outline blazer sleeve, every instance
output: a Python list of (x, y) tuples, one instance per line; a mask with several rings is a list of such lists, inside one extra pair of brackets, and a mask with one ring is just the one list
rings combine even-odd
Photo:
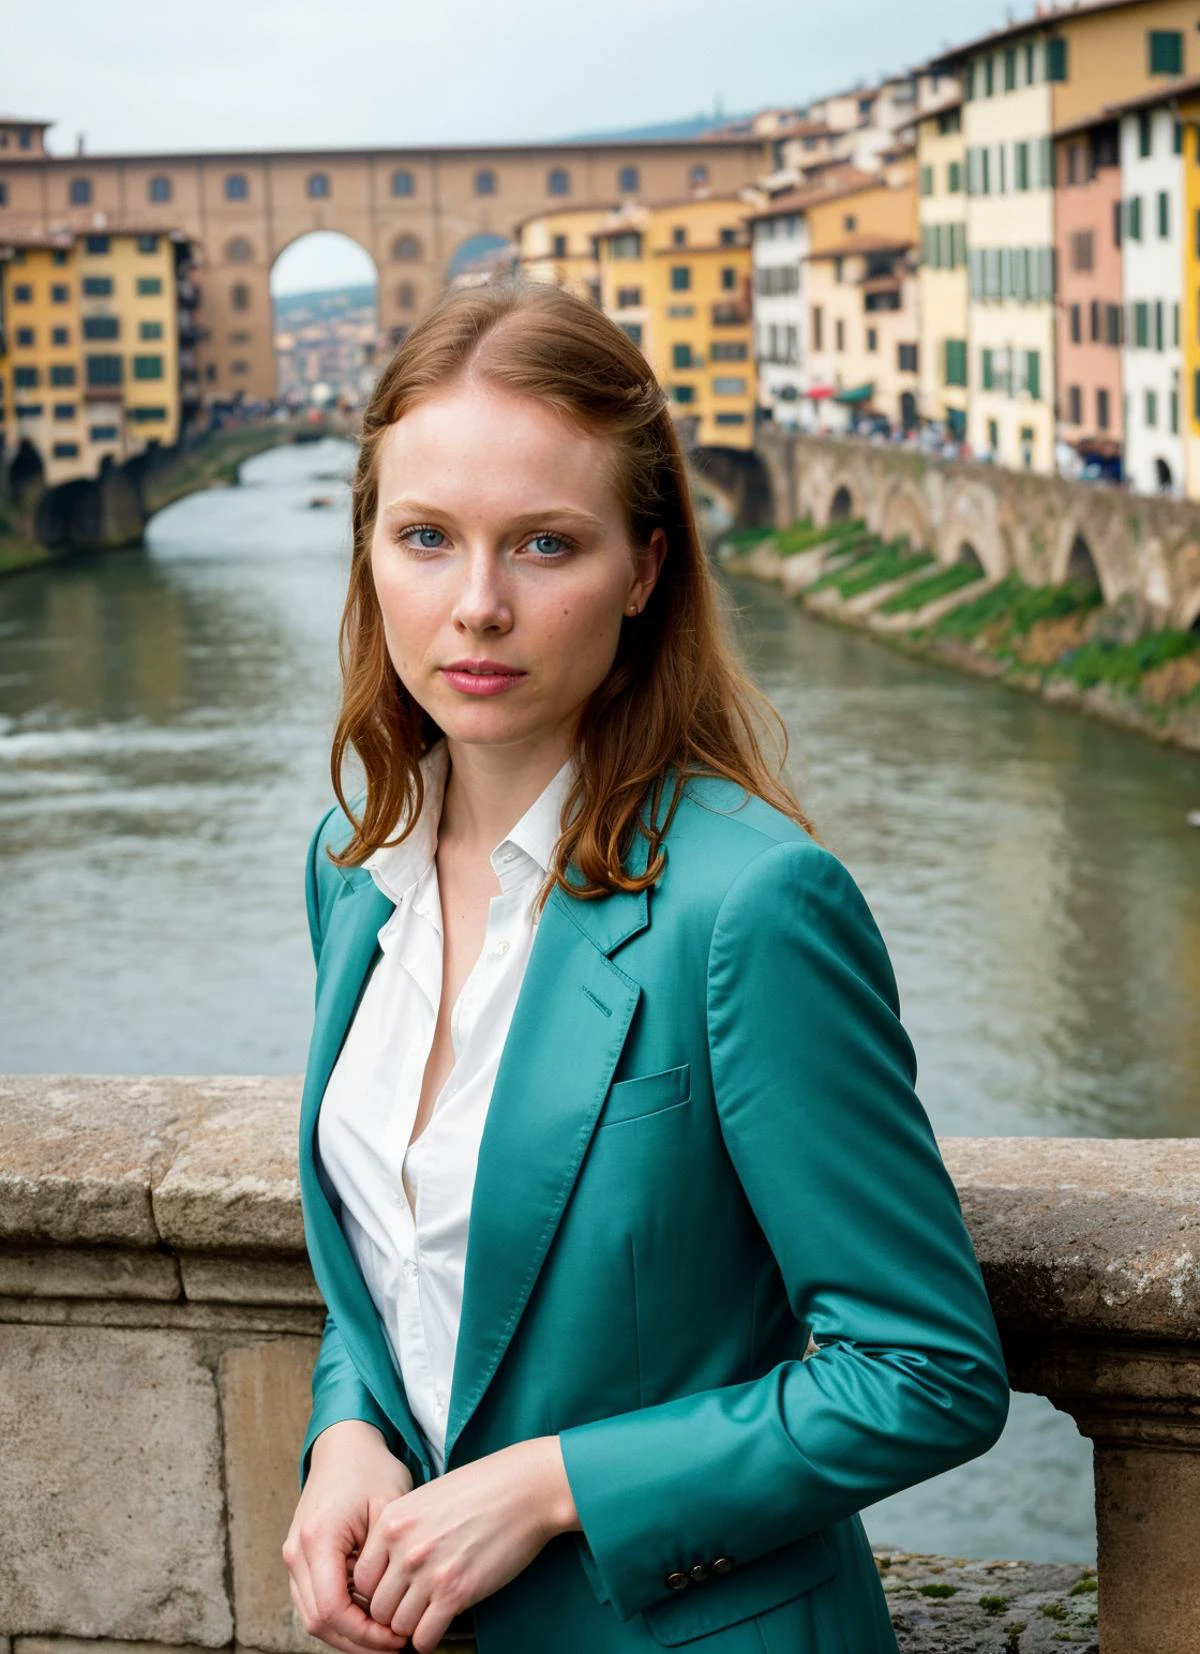
[[(332, 1313), (327, 1312), (323, 1334), (311, 1377), (312, 1406), (300, 1453), (299, 1481), (302, 1492), (311, 1466), (311, 1450), (317, 1436), (330, 1425), (352, 1418), (372, 1424), (382, 1433), (390, 1451), (399, 1458), (403, 1454), (393, 1425), (362, 1381), (347, 1352)], [(307, 853), (305, 883), (306, 908), (314, 959), (319, 971), (324, 924), (321, 895), (325, 877), (334, 871), (322, 855), (328, 826), (338, 810), (335, 805), (324, 815), (311, 836)]]
[(623, 1620), (670, 1593), (663, 1572), (726, 1554), (743, 1563), (986, 1451), (1000, 1436), (1008, 1414), (1009, 1385), (998, 1332), (957, 1196), (917, 1093), (915, 1052), (900, 1020), (896, 983), (885, 945), (862, 893), (841, 861), (814, 841), (787, 841), (763, 850), (739, 873), (722, 902), (712, 933), (707, 968), (707, 1025), (716, 1109), (731, 1161), (778, 1264), (792, 1314), (811, 1339), (805, 1357), (783, 1361), (758, 1377), (567, 1428), (559, 1433), (564, 1464), (587, 1546), (615, 1612)]

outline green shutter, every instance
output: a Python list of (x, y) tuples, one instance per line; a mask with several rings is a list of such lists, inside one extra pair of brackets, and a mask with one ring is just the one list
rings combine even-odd
[(1036, 400), (1040, 398), (1040, 360), (1039, 351), (1027, 351), (1027, 373), (1026, 378), (1028, 391), (1031, 397)]
[(1150, 74), (1180, 75), (1183, 71), (1183, 39), (1181, 31), (1165, 30), (1149, 30), (1148, 35), (1148, 52), (1149, 70)]
[(1055, 37), (1047, 41), (1046, 48), (1047, 80), (1054, 82), (1065, 82), (1068, 77), (1068, 43), (1064, 37)]
[(1139, 195), (1130, 198), (1128, 205), (1128, 233), (1130, 238), (1134, 240), (1141, 240), (1141, 199)]
[(991, 349), (985, 348), (982, 352), (982, 388), (988, 391), (994, 387), (993, 362), (993, 354)]

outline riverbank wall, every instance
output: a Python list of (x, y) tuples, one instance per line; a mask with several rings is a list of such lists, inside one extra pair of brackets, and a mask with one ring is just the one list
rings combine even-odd
[(718, 562), (731, 573), (779, 583), (787, 593), (821, 618), (865, 631), (903, 653), (992, 679), (1192, 752), (1200, 753), (1200, 631), (1151, 624), (1144, 604), (1129, 595), (1108, 604), (1094, 581), (1067, 576), (1058, 584), (1033, 584), (1014, 572), (990, 573), (975, 558), (964, 555), (946, 564), (901, 533), (886, 541), (860, 518), (847, 517), (819, 526), (806, 517), (782, 530), (760, 529), (724, 534), (713, 548)]
[(146, 523), (156, 513), (179, 498), (208, 487), (235, 484), (242, 462), (273, 447), (324, 436), (351, 434), (346, 422), (326, 415), (318, 424), (302, 419), (253, 421), (213, 431), (172, 449), (151, 448), (122, 467), (111, 467), (98, 478), (81, 478), (55, 487), (28, 490), (15, 500), (0, 494), (0, 575), (18, 573), (65, 557), (94, 555), (140, 543)]
[[(298, 1457), (325, 1312), (306, 1257), (294, 1159), (301, 1084), (297, 1077), (0, 1076), (0, 1532), (0, 1654), (116, 1654), (117, 1643), (147, 1654), (214, 1648), (289, 1654), (318, 1649), (294, 1615), (280, 1552), (298, 1497)], [(875, 1550), (903, 1654), (1039, 1654), (1064, 1644), (1131, 1654), (1196, 1654), (1200, 1632), (1200, 1176), (1200, 1142), (1031, 1138), (941, 1139), (998, 1323), (1012, 1389), (1049, 1397), (1092, 1442), (1098, 1541), (1096, 1566), (910, 1556), (901, 1545)], [(730, 1622), (756, 1607), (752, 1558), (746, 1561)], [(654, 1621), (659, 1641), (679, 1641), (662, 1613)], [(778, 1578), (768, 1577), (763, 1596), (778, 1602)]]

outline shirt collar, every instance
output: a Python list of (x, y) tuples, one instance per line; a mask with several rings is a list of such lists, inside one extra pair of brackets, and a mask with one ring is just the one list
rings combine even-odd
[[(448, 746), (442, 736), (418, 762), (425, 784), (423, 808), (414, 828), (400, 844), (378, 848), (363, 864), (383, 893), (397, 905), (428, 871), (436, 854), (437, 832), (449, 770)], [(506, 836), (490, 853), (491, 864), (502, 884), (512, 877), (515, 864), (504, 858), (514, 848), (533, 861), (544, 875), (549, 872), (560, 833), (563, 807), (575, 775), (574, 755), (568, 758)]]

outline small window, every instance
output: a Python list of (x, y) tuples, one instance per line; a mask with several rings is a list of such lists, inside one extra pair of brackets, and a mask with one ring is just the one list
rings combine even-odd
[(106, 234), (90, 234), (85, 237), (85, 252), (90, 255), (107, 255), (110, 251), (110, 237)]
[(253, 258), (253, 247), (249, 240), (243, 237), (234, 237), (226, 246), (225, 253), (227, 262), (240, 263), (250, 262)]
[(1098, 388), (1096, 394), (1096, 417), (1098, 429), (1103, 431), (1109, 429), (1110, 415), (1109, 390), (1102, 388)]
[(96, 355), (85, 358), (86, 378), (88, 386), (108, 386), (121, 384), (123, 379), (123, 358), (119, 355)]
[(59, 326), (52, 329), (52, 345), (64, 347), (70, 344), (69, 328)]
[(230, 291), (231, 306), (236, 311), (245, 311), (250, 308), (251, 298), (249, 287), (243, 283), (238, 283), (233, 285)]
[(746, 395), (747, 381), (743, 376), (714, 376), (712, 383), (714, 393), (721, 395)]
[(640, 347), (642, 343), (643, 331), (641, 324), (632, 322), (617, 323), (633, 343)]
[(69, 302), (70, 296), (70, 289), (66, 284), (52, 284), (50, 291), (51, 301), (57, 304), (64, 304)]
[(158, 380), (164, 377), (163, 359), (162, 355), (138, 355), (133, 358), (133, 376), (135, 380)]
[(139, 325), (139, 338), (144, 341), (159, 340), (163, 339), (163, 325), (161, 321), (142, 320)]
[(415, 305), (415, 292), (414, 285), (410, 282), (403, 282), (398, 285), (396, 292), (397, 306), (402, 309), (413, 309)]
[(1009, 91), (1016, 89), (1017, 79), (1017, 53), (1015, 47), (1005, 49), (1004, 56), (1004, 90)]
[(225, 199), (232, 201), (244, 201), (248, 199), (248, 180), (244, 174), (234, 173), (226, 176), (224, 182), (224, 191)]
[(673, 385), (671, 389), (672, 399), (679, 403), (690, 403), (694, 401), (694, 387), (687, 385)]
[(478, 196), (489, 196), (497, 193), (496, 174), (491, 168), (483, 168), (476, 171), (474, 181), (474, 193)]
[(155, 175), (149, 179), (147, 189), (148, 200), (155, 204), (169, 202), (172, 198), (172, 186), (171, 181), (166, 175)]
[(78, 444), (73, 442), (55, 442), (52, 449), (53, 457), (59, 459), (70, 459), (78, 457), (79, 449)]
[(707, 184), (709, 177), (709, 169), (705, 163), (695, 163), (689, 169), (689, 185), (696, 186)]
[(671, 231), (672, 239), (672, 246), (677, 247), (685, 246), (687, 237), (686, 226), (673, 226)]
[(139, 234), (137, 238), (137, 248), (140, 253), (154, 253), (158, 251), (160, 238), (154, 234)]
[(1065, 82), (1068, 78), (1068, 43), (1065, 37), (1054, 37), (1046, 41), (1046, 79), (1052, 82)]
[(398, 237), (393, 243), (392, 252), (393, 260), (401, 262), (419, 260), (421, 256), (421, 245), (419, 241), (414, 235), (407, 233)]
[(672, 365), (676, 368), (690, 368), (693, 364), (691, 347), (689, 343), (675, 343), (672, 348)]
[(32, 348), (35, 343), (35, 329), (26, 327), (22, 327), (15, 330), (15, 343), (18, 348)]
[(92, 183), (89, 178), (77, 177), (69, 180), (69, 201), (71, 205), (89, 205), (92, 201)]
[(878, 333), (877, 329), (872, 327), (867, 329), (866, 336), (866, 348), (868, 353), (873, 353), (877, 351), (878, 341)]
[(152, 296), (161, 294), (163, 290), (161, 277), (156, 276), (150, 276), (137, 278), (137, 295), (142, 296)]
[(397, 169), (391, 173), (391, 194), (396, 197), (405, 197), (412, 196), (415, 192), (415, 181), (413, 173), (407, 169)]
[(670, 286), (673, 291), (685, 291), (690, 289), (690, 266), (672, 266), (670, 272)]
[(737, 284), (737, 270), (733, 267), (721, 267), (721, 287), (723, 291), (729, 291), (736, 290)]
[(119, 337), (120, 322), (117, 316), (98, 315), (100, 316), (84, 316), (82, 324), (82, 337), (87, 340), (113, 340)]
[(1183, 36), (1181, 31), (1169, 30), (1149, 30), (1148, 35), (1148, 73), (1176, 76), (1183, 74)]
[(570, 194), (570, 182), (568, 170), (557, 166), (549, 171), (547, 179), (547, 193), (554, 196), (564, 196)]
[(15, 388), (20, 389), (36, 388), (39, 383), (39, 371), (36, 366), (28, 365), (21, 365), (13, 367), (13, 383)]
[(73, 387), (76, 383), (76, 369), (74, 364), (67, 363), (65, 364), (53, 364), (50, 368), (50, 385), (60, 388)]
[(53, 407), (53, 416), (56, 421), (64, 422), (74, 420), (77, 406), (73, 403), (55, 403)]
[(84, 276), (82, 283), (82, 293), (88, 297), (110, 297), (113, 292), (113, 278), (106, 276)]
[(8, 188), (6, 182), (0, 181), (0, 207), (8, 206)]
[(619, 169), (618, 189), (620, 193), (635, 193), (640, 189), (639, 172), (638, 166), (625, 166)]
[(115, 425), (98, 425), (90, 427), (89, 434), (91, 441), (98, 443), (119, 440), (119, 428)]
[(1170, 207), (1168, 191), (1160, 191), (1158, 195), (1158, 231), (1160, 239), (1168, 239), (1170, 234)]
[(331, 188), (329, 175), (322, 171), (309, 173), (306, 182), (306, 191), (309, 198), (328, 198), (331, 193)]
[(1142, 159), (1149, 157), (1152, 152), (1153, 126), (1151, 112), (1143, 110), (1138, 113), (1138, 135), (1139, 155)]

